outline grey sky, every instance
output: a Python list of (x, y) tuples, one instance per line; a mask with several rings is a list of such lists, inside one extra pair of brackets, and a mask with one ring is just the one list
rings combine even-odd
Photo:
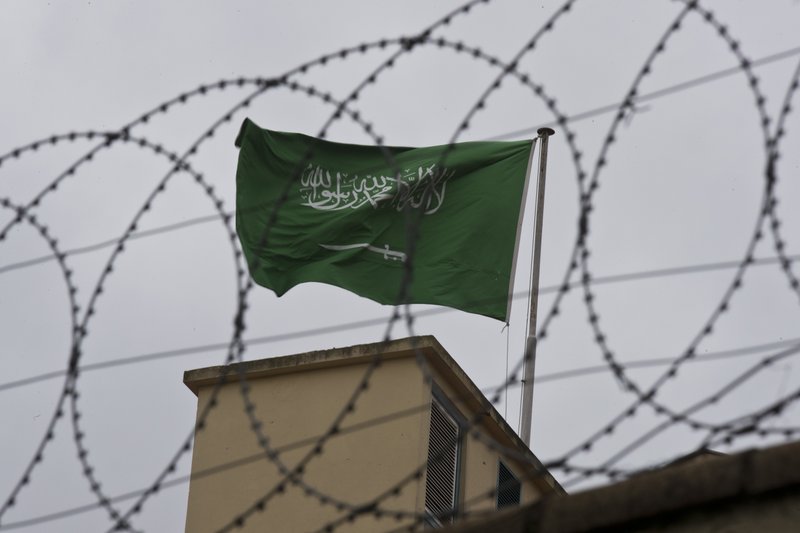
[[(113, 130), (180, 94), (221, 79), (276, 76), (326, 53), (368, 42), (414, 34), (462, 2), (195, 2), (57, 2), (9, 0), (0, 23), (4, 96), (0, 111), (0, 154), (59, 133)], [(741, 259), (752, 234), (763, 191), (764, 142), (752, 93), (742, 73), (645, 102), (620, 128), (602, 173), (590, 222), (590, 270), (596, 277)], [(214, 221), (131, 241), (115, 265), (83, 345), (83, 364), (94, 364), (142, 354), (228, 341), (236, 304), (235, 271), (230, 243), (220, 222)], [(182, 370), (221, 363), (225, 352), (216, 350), (84, 373), (79, 381), (81, 414), (91, 461), (108, 495), (144, 488), (166, 465), (192, 427), (196, 398), (181, 383)], [(620, 101), (654, 47), (684, 5), (673, 1), (579, 0), (518, 64), (569, 116)], [(467, 111), (500, 71), (468, 54), (426, 44), (402, 57), (354, 105), (389, 145), (446, 144)], [(48, 254), (48, 246), (27, 223), (15, 227), (0, 245), (0, 383), (64, 369), (69, 351), (70, 320), (66, 288), (55, 261), (2, 272), (4, 266)], [(620, 361), (679, 356), (711, 315), (734, 276), (733, 268), (595, 286), (596, 303), (608, 344)], [(117, 238), (169, 167), (169, 161), (131, 145), (117, 145), (97, 157), (42, 201), (35, 214), (65, 250)], [(635, 400), (607, 372), (537, 385), (534, 404), (533, 450), (544, 462), (580, 443)], [(798, 298), (776, 264), (751, 267), (729, 308), (697, 352), (725, 350), (798, 337)], [(434, 334), (482, 389), (503, 383), (507, 364), (514, 367), (524, 347), (525, 299), (515, 300), (509, 331), (496, 321), (455, 311), (419, 316), (414, 333)], [(189, 162), (211, 183), (229, 211), (234, 208), (235, 134), (245, 115), (267, 128), (316, 134), (334, 108), (310, 97), (280, 89), (265, 94), (218, 131)], [(388, 317), (391, 310), (328, 285), (306, 284), (279, 299), (262, 287), (251, 292), (246, 337), (261, 337)], [(63, 382), (55, 379), (0, 391), (0, 498), (6, 499), (43, 436)], [(503, 60), (513, 57), (562, 3), (493, 0), (432, 34), (465, 43)], [(0, 521), (5, 524), (94, 502), (79, 466), (68, 421), (64, 420), (15, 506)], [(576, 237), (578, 215), (576, 171), (561, 127), (550, 147), (541, 285), (560, 284)], [(799, 47), (800, 6), (793, 0), (764, 1), (704, 1), (752, 60)], [(669, 41), (638, 92), (647, 93), (739, 64), (711, 25), (693, 12)], [(604, 363), (588, 322), (580, 288), (569, 293), (539, 349), (536, 373), (545, 374)], [(252, 89), (235, 87), (192, 98), (131, 131), (179, 153)], [(79, 140), (41, 148), (0, 165), (0, 196), (23, 205), (98, 141)], [(555, 119), (531, 90), (507, 78), (460, 140), (495, 138)], [(717, 422), (755, 410), (800, 387), (800, 371), (789, 356), (737, 389), (726, 401), (699, 413), (699, 419)], [(770, 352), (686, 365), (657, 397), (677, 410), (701, 399)], [(798, 114), (789, 117), (778, 169), (778, 211), (789, 254), (798, 251)], [(189, 176), (176, 175), (139, 226), (144, 231), (214, 213), (213, 205)], [(296, 80), (343, 97), (396, 49), (390, 46), (313, 69)], [(376, 325), (251, 345), (245, 357), (258, 358), (380, 340), (385, 326)], [(704, 434), (675, 426), (619, 462), (620, 468), (641, 468), (693, 450)], [(187, 485), (181, 484), (149, 500), (136, 526), (145, 531), (179, 531), (183, 526)], [(574, 463), (594, 467), (661, 420), (647, 407)], [(756, 68), (768, 112), (775, 118), (800, 55)], [(614, 114), (608, 113), (570, 123), (589, 174)], [(113, 247), (69, 257), (82, 311)], [(107, 517), (99, 510), (29, 527), (30, 531), (105, 531)], [(371, 140), (356, 124), (340, 121), (330, 129), (329, 139), (369, 144)], [(530, 245), (521, 246), (516, 291), (528, 288)], [(513, 388), (498, 409), (517, 427), (518, 390)], [(769, 425), (797, 427), (800, 415), (794, 404)], [(660, 375), (664, 367), (630, 371), (643, 388)], [(732, 449), (779, 441), (747, 437), (735, 440)], [(755, 251), (758, 258), (775, 256), (768, 237)], [(540, 301), (541, 317), (550, 309), (555, 294), (547, 292)], [(529, 243), (532, 209), (529, 204), (523, 241)], [(189, 456), (180, 463), (179, 475), (188, 473)], [(14, 217), (0, 208), (0, 225)], [(399, 323), (392, 336), (409, 334)]]

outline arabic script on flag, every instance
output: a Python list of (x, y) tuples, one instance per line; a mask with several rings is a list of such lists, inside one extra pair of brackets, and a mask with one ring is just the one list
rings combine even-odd
[(435, 164), (423, 164), (410, 168), (405, 168), (396, 176), (366, 174), (362, 175), (326, 169), (318, 165), (309, 164), (300, 177), (300, 196), (303, 201), (301, 205), (324, 211), (334, 211), (348, 209), (357, 209), (369, 204), (374, 208), (385, 206), (401, 211), (407, 206), (416, 209), (421, 209), (428, 215), (436, 213), (444, 202), (447, 182), (455, 173), (451, 169), (439, 168)]

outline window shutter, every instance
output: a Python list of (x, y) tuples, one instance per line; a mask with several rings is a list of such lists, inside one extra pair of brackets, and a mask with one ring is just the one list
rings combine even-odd
[(428, 457), (425, 488), (425, 506), (427, 513), (433, 517), (437, 523), (451, 523), (456, 501), (456, 487), (459, 456), (459, 427), (457, 423), (435, 399), (432, 403), (430, 423)]
[(497, 509), (501, 509), (507, 507), (519, 505), (521, 497), (521, 484), (508, 467), (500, 460), (498, 471), (497, 500)]

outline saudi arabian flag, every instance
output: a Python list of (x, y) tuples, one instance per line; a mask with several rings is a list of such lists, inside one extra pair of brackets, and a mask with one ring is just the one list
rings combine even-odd
[[(281, 295), (302, 282), (319, 282), (334, 285), (383, 304), (397, 304), (407, 263), (412, 271), (408, 302), (442, 305), (507, 321), (513, 277), (513, 270), (533, 142), (472, 142), (420, 148), (363, 146), (330, 142), (299, 134), (264, 130), (246, 118), (236, 141), (238, 148), (236, 227), (254, 281)], [(416, 242), (411, 255), (409, 224), (418, 224)]]

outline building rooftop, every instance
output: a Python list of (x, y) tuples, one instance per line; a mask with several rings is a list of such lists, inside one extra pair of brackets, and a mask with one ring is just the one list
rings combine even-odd
[(504, 419), (480, 390), (436, 339), (432, 336), (417, 336), (395, 340), (281, 356), (237, 363), (189, 370), (184, 373), (184, 384), (197, 395), (199, 388), (226, 382), (236, 382), (240, 376), (250, 380), (290, 373), (306, 372), (328, 367), (351, 365), (365, 365), (378, 358), (385, 360), (403, 358), (422, 357), (436, 380), (443, 380), (456, 392), (459, 402), (471, 412), (482, 416), (481, 425), (498, 443), (513, 450), (533, 467), (535, 476), (546, 490), (564, 494), (563, 489)]

